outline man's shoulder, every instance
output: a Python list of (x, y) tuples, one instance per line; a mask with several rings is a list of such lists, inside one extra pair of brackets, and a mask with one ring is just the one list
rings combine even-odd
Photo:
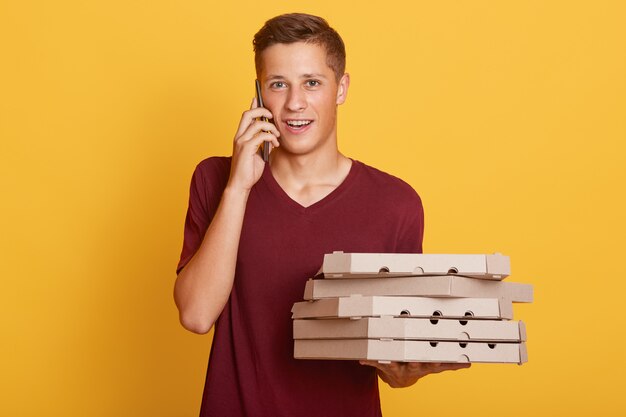
[(375, 192), (382, 197), (396, 198), (400, 196), (404, 198), (415, 198), (419, 199), (419, 196), (412, 186), (400, 178), (381, 170), (381, 169), (368, 165), (358, 160), (354, 160), (360, 171), (360, 180), (362, 184), (370, 190)]
[(206, 196), (207, 199), (209, 195), (214, 195), (222, 192), (226, 185), (230, 175), (231, 157), (212, 156), (203, 160), (196, 165), (192, 178), (192, 188), (196, 189), (198, 193)]
[(222, 174), (230, 171), (232, 157), (220, 156), (212, 156), (203, 160), (198, 163), (195, 169), (196, 173), (199, 173), (203, 175), (209, 175)]

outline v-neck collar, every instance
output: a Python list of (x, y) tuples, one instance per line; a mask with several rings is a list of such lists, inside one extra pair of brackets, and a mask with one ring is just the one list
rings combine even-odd
[(291, 209), (303, 214), (316, 212), (337, 199), (347, 190), (362, 168), (359, 161), (351, 159), (351, 166), (347, 175), (339, 185), (327, 195), (320, 200), (306, 207), (291, 198), (278, 183), (272, 173), (269, 164), (266, 164), (262, 176), (264, 182), (272, 192), (276, 196), (280, 199)]

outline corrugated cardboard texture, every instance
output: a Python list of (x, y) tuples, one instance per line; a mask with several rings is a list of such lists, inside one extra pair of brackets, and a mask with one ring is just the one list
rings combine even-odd
[(440, 342), (356, 339), (349, 340), (294, 340), (294, 358), (299, 359), (328, 359), (361, 360), (395, 361), (400, 362), (448, 362), (503, 363), (523, 363), (527, 361), (527, 356), (525, 343), (499, 343), (495, 344), (468, 342)]
[(514, 302), (532, 302), (533, 298), (532, 286), (528, 284), (513, 283), (475, 279), (456, 276), (424, 276), (422, 277), (382, 278), (360, 279), (356, 278), (346, 279), (313, 279), (308, 281), (305, 288), (304, 299), (308, 300), (356, 295), (418, 296), (437, 297), (462, 297), (485, 298), (498, 298), (509, 299)]
[(501, 280), (510, 274), (510, 261), (508, 256), (498, 254), (490, 255), (455, 254), (402, 254), (380, 253), (351, 253), (336, 252), (325, 255), (321, 273), (326, 278), (367, 278), (397, 276), (434, 275), (444, 275), (451, 274), (486, 279)]
[(293, 318), (353, 317), (402, 316), (427, 318), (436, 315), (448, 318), (462, 318), (468, 316), (487, 319), (513, 319), (512, 301), (492, 298), (449, 298), (417, 297), (385, 296), (350, 296), (352, 297), (329, 298), (312, 301), (296, 302), (292, 308)]
[(313, 320), (309, 319), (293, 320), (293, 331), (294, 339), (394, 339), (419, 340), (432, 341), (473, 341), (496, 342), (518, 342), (525, 341), (526, 336), (523, 324), (517, 321), (429, 319), (383, 317), (381, 318), (342, 319)]

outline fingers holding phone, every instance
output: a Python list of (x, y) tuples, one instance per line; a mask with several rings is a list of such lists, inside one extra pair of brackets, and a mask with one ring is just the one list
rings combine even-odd
[(243, 136), (255, 121), (262, 121), (261, 118), (265, 118), (265, 122), (269, 125), (264, 125), (267, 130), (272, 132), (276, 137), (279, 136), (278, 130), (276, 128), (270, 121), (273, 117), (272, 113), (267, 109), (260, 107), (256, 104), (256, 98), (252, 100), (252, 104), (249, 110), (243, 112), (237, 131), (235, 135), (235, 140)]
[[(273, 117), (272, 113), (267, 109), (257, 106), (255, 99), (250, 110), (243, 113), (235, 139), (235, 143), (247, 142), (252, 140), (260, 146), (263, 142), (267, 142), (277, 147), (279, 146), (278, 138), (280, 133), (274, 124), (270, 121)], [(263, 135), (264, 133), (269, 135)], [(264, 139), (260, 139), (262, 136)]]
[[(280, 134), (276, 126), (269, 121), (273, 117), (270, 111), (262, 107), (256, 106), (256, 98), (252, 104), (251, 109), (243, 113), (234, 139), (231, 172), (229, 182), (231, 186), (247, 191), (259, 180), (264, 168), (265, 162), (258, 151), (260, 146), (264, 143), (272, 144), (275, 148), (279, 146), (278, 138)], [(264, 117), (267, 121), (261, 120)]]

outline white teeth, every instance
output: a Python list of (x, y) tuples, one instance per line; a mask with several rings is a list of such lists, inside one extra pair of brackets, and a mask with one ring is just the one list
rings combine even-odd
[(307, 125), (311, 123), (311, 121), (307, 120), (291, 120), (286, 123), (290, 126), (298, 126), (298, 127)]

